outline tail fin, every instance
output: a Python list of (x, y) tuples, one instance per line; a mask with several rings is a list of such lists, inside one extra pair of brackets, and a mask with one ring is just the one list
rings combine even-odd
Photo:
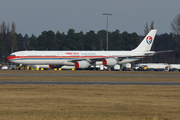
[(153, 29), (155, 30), (151, 30), (146, 36), (143, 40), (138, 46), (139, 47), (137, 47), (131, 51), (150, 51), (151, 48), (156, 34), (157, 30)]

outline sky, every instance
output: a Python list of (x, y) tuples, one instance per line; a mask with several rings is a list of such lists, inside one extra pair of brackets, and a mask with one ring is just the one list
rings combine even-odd
[(43, 31), (47, 31), (51, 30), (56, 33), (58, 31), (67, 34), (69, 29), (74, 29), (76, 34), (81, 31), (85, 34), (91, 30), (97, 32), (101, 30), (106, 30), (107, 16), (103, 15), (103, 13), (111, 13), (112, 15), (108, 16), (108, 31), (112, 32), (118, 29), (121, 33), (125, 31), (129, 33), (135, 32), (139, 35), (144, 35), (144, 27), (147, 22), (150, 27), (151, 22), (154, 21), (154, 28), (157, 29), (157, 34), (161, 34), (168, 33), (172, 32), (170, 25), (172, 21), (180, 11), (180, 0), (0, 0), (0, 25), (3, 21), (11, 25), (14, 20), (16, 27), (16, 32), (23, 35), (27, 34), (30, 36), (33, 34), (38, 37)]

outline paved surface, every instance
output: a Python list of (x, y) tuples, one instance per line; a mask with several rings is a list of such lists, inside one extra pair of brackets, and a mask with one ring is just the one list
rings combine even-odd
[[(0, 81), (0, 84), (58, 84), (75, 85), (180, 85), (180, 82), (114, 82), (110, 81), (106, 82), (100, 82), (96, 81), (94, 82), (88, 81), (89, 82), (80, 81)], [(91, 76), (113, 76), (111, 77), (116, 76), (129, 76), (140, 77), (138, 76), (145, 77), (180, 77), (180, 75), (110, 75), (94, 74), (0, 74), (0, 76), (88, 76), (86, 77)]]
[(180, 77), (180, 75), (121, 75), (123, 74), (119, 75), (112, 75), (108, 74), (110, 75), (106, 74), (0, 74), (0, 76), (113, 76), (111, 77), (116, 76), (127, 76), (132, 77), (130, 76), (139, 77)]
[(180, 85), (180, 82), (91, 82), (75, 81), (68, 81), (70, 82), (64, 81), (0, 81), (0, 84), (59, 84), (63, 85), (61, 84), (72, 85)]

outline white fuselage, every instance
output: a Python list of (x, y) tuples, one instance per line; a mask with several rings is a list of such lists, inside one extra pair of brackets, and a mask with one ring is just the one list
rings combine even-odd
[[(15, 52), (10, 55), (7, 59), (11, 62), (18, 64), (37, 65), (74, 65), (74, 62), (70, 62), (73, 60), (80, 61), (84, 59), (91, 60), (91, 59), (108, 58), (119, 58), (117, 57), (126, 58), (122, 60), (118, 63), (121, 64), (131, 62), (138, 60), (142, 57), (145, 57), (144, 56), (144, 52), (124, 51), (18, 51), (20, 52)], [(140, 55), (141, 57), (139, 57)], [(130, 57), (132, 58), (129, 58)]]

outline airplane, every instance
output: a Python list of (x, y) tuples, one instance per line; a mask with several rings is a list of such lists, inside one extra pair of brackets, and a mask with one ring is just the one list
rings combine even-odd
[(71, 66), (75, 66), (76, 69), (85, 69), (91, 66), (92, 65), (96, 65), (113, 66), (117, 64), (122, 64), (131, 62), (139, 60), (147, 56), (152, 56), (157, 53), (167, 52), (171, 52), (173, 50), (161, 51), (150, 51), (157, 31), (156, 29), (152, 29), (146, 36), (138, 46), (134, 49), (130, 51), (19, 51), (11, 53), (7, 58), (8, 61), (16, 64), (33, 65), (49, 65), (50, 68), (53, 68), (53, 66), (64, 66), (62, 65)]

